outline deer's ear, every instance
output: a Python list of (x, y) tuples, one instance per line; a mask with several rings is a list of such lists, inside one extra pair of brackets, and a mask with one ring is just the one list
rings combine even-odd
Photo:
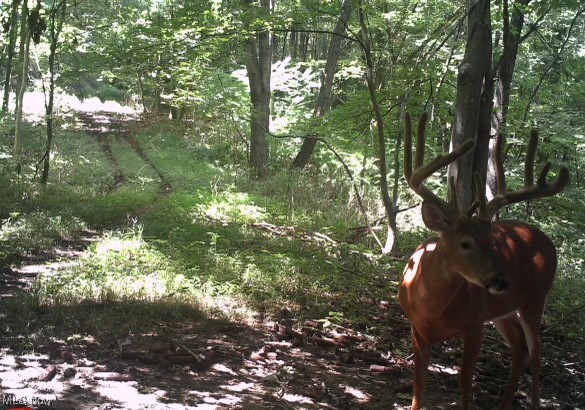
[(425, 224), (428, 228), (434, 231), (446, 231), (451, 228), (452, 222), (448, 217), (438, 206), (431, 202), (427, 201), (423, 201), (422, 206), (422, 217)]

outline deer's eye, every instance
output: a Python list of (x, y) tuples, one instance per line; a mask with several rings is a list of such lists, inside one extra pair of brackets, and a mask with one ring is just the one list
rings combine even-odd
[(471, 250), (473, 246), (471, 242), (467, 240), (462, 240), (460, 243), (460, 248), (463, 250)]

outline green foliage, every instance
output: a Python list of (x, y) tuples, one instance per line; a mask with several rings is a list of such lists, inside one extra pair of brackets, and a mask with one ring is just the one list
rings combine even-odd
[(39, 211), (25, 214), (14, 212), (7, 218), (1, 221), (0, 226), (0, 259), (5, 263), (30, 254), (49, 250), (59, 239), (76, 235), (81, 230), (85, 228), (85, 224), (77, 217), (71, 216), (52, 215), (46, 212)]
[(108, 234), (92, 245), (76, 266), (64, 272), (54, 275), (48, 274), (40, 276), (36, 282), (34, 291), (40, 304), (75, 304), (81, 301), (112, 302), (128, 300), (157, 301), (173, 296), (180, 300), (180, 296), (189, 285), (165, 257), (144, 243), (138, 226), (135, 230), (127, 233), (116, 232)]
[[(145, 300), (154, 303), (173, 300), (180, 304), (190, 301), (212, 312), (234, 315), (248, 315), (251, 308), (277, 312), (284, 307), (303, 315), (325, 315), (333, 306), (339, 311), (355, 310), (361, 291), (375, 282), (384, 290), (386, 274), (358, 275), (352, 294), (348, 299), (344, 270), (372, 270), (365, 257), (345, 246), (339, 247), (319, 236), (312, 237), (314, 231), (342, 239), (360, 218), (354, 204), (340, 203), (336, 198), (347, 196), (348, 188), (344, 178), (284, 172), (260, 185), (252, 184), (243, 174), (242, 169), (226, 163), (220, 152), (209, 149), (209, 137), (203, 128), (170, 126), (171, 122), (141, 132), (136, 138), (144, 153), (166, 177), (172, 191), (167, 194), (160, 194), (160, 183), (127, 143), (121, 140), (108, 141), (125, 175), (124, 185), (113, 190), (110, 181), (113, 169), (103, 173), (103, 182), (92, 189), (81, 189), (95, 177), (93, 173), (83, 171), (89, 164), (83, 161), (71, 162), (67, 158), (80, 154), (80, 149), (87, 149), (85, 156), (94, 170), (108, 169), (111, 165), (92, 137), (71, 132), (60, 141), (56, 164), (58, 177), (43, 191), (22, 202), (10, 204), (10, 209), (21, 212), (3, 223), (3, 255), (13, 257), (48, 248), (60, 238), (73, 236), (78, 230), (129, 223), (130, 229), (112, 232), (97, 240), (74, 266), (43, 275), (35, 285), (35, 305), (55, 304), (60, 306), (89, 302), (123, 302)], [(27, 210), (34, 207), (47, 207), (47, 211), (36, 213)], [(366, 320), (361, 312), (358, 320)]]

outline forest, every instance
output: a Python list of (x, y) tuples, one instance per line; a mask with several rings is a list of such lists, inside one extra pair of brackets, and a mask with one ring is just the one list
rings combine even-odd
[(0, 409), (333, 409), (530, 408), (585, 409), (585, 180), (585, 1), (579, 0), (0, 0)]

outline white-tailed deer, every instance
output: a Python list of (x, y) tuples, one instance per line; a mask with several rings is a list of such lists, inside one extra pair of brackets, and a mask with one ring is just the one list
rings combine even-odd
[(410, 116), (406, 116), (404, 167), (404, 173), (410, 188), (423, 199), (422, 208), (423, 221), (428, 228), (439, 233), (439, 237), (428, 240), (419, 246), (408, 262), (399, 291), (400, 304), (411, 324), (414, 359), (414, 389), (412, 409), (420, 409), (430, 358), (431, 345), (456, 337), (464, 338), (463, 361), (460, 373), (461, 404), (464, 409), (470, 408), (473, 373), (481, 347), (483, 324), (490, 320), (510, 347), (512, 356), (510, 377), (500, 408), (510, 408), (528, 355), (532, 378), (532, 408), (539, 407), (539, 380), (540, 364), (538, 336), (546, 298), (554, 278), (557, 264), (556, 249), (550, 239), (537, 228), (519, 221), (505, 221), (491, 222), (493, 216), (499, 209), (508, 204), (554, 195), (562, 190), (570, 180), (567, 167), (561, 167), (556, 179), (551, 184), (546, 181), (550, 163), (546, 164), (535, 184), (533, 171), (538, 135), (534, 130), (531, 135), (525, 165), (525, 186), (517, 191), (506, 192), (501, 155), (501, 136), (496, 145), (498, 192), (491, 201), (486, 201), (483, 184), (476, 174), (475, 179), (477, 201), (467, 210), (460, 210), (455, 193), (455, 181), (449, 180), (452, 195), (449, 202), (443, 200), (424, 186), (424, 181), (436, 171), (463, 156), (473, 148), (474, 143), (470, 141), (455, 148), (451, 153), (442, 155), (424, 165), (425, 130), (427, 117), (424, 113), (419, 121), (413, 172), (412, 155), (412, 129)]

